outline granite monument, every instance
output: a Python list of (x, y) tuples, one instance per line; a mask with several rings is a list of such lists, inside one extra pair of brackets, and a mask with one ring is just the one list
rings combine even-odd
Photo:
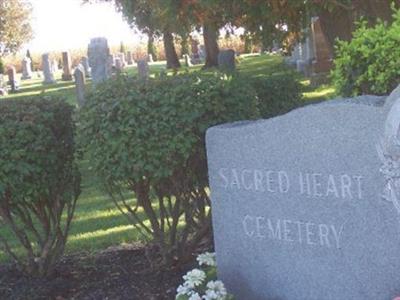
[(7, 82), (6, 81), (3, 74), (0, 74), (0, 96), (4, 96), (8, 94)]
[(56, 82), (55, 78), (54, 77), (53, 69), (51, 64), (49, 55), (48, 53), (44, 53), (42, 56), (42, 67), (44, 79), (43, 83), (46, 84), (51, 84)]
[(313, 17), (311, 23), (311, 34), (313, 43), (314, 53), (314, 61), (313, 59), (312, 64), (311, 85), (315, 86), (320, 84), (329, 82), (329, 73), (332, 68), (333, 64), (333, 54), (330, 49), (328, 39), (323, 30), (322, 29), (321, 20), (317, 17)]
[(110, 66), (109, 59), (110, 55), (110, 51), (107, 40), (106, 38), (95, 38), (90, 41), (88, 48), (88, 52), (89, 64), (91, 68), (92, 81), (94, 85), (107, 79), (111, 76), (111, 70), (112, 66)]
[(115, 65), (116, 71), (119, 72), (123, 71), (124, 67), (124, 64), (121, 58), (122, 57), (116, 57), (114, 61)]
[(85, 101), (85, 72), (84, 67), (80, 64), (75, 68), (74, 73), (75, 87), (76, 91), (77, 99), (78, 106), (81, 107), (84, 105)]
[(59, 65), (57, 59), (53, 59), (51, 65), (52, 71), (55, 75), (59, 70)]
[(19, 85), (17, 80), (17, 76), (16, 69), (14, 66), (11, 65), (7, 67), (8, 83), (10, 86), (10, 92), (17, 92), (19, 88)]
[(127, 51), (127, 65), (132, 65), (133, 63), (132, 53), (131, 51)]
[(67, 51), (62, 53), (63, 70), (62, 79), (64, 81), (68, 81), (72, 80), (72, 76), (71, 63), (72, 65), (70, 53)]
[(240, 122), (212, 127), (207, 132), (207, 151), (213, 215), (213, 225), (219, 277), (237, 299), (256, 300), (266, 299), (271, 300), (389, 300), (400, 294), (400, 86), (388, 98), (375, 96), (329, 101), (296, 109), (284, 115), (266, 120)]
[(143, 59), (137, 61), (138, 74), (138, 78), (141, 79), (147, 79), (149, 76), (149, 66), (147, 60)]
[(25, 57), (22, 61), (22, 73), (21, 80), (25, 80), (33, 78), (32, 77), (31, 60), (29, 57)]
[(83, 67), (85, 72), (85, 76), (86, 78), (90, 78), (91, 76), (91, 70), (89, 65), (89, 61), (87, 57), (85, 56), (81, 57), (81, 59), (80, 63)]
[(236, 67), (235, 60), (235, 51), (231, 49), (227, 49), (229, 50), (223, 50), (219, 51), (218, 58), (218, 67), (219, 69), (227, 72), (231, 72), (235, 71)]

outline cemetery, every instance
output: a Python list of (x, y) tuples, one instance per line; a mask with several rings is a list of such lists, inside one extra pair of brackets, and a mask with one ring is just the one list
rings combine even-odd
[[(239, 1), (170, 1), (6, 0), (0, 6), (4, 26), (0, 28), (0, 299), (24, 299), (259, 300), (400, 300), (400, 3), (396, 1), (366, 0), (277, 1), (273, 0)], [(38, 20), (38, 16), (54, 14), (54, 7), (65, 11), (59, 23), (74, 14), (76, 22), (55, 27), (56, 36), (42, 40), (41, 30), (48, 30), (54, 19)], [(109, 22), (101, 28), (106, 14)], [(131, 40), (123, 38), (124, 29)]]

